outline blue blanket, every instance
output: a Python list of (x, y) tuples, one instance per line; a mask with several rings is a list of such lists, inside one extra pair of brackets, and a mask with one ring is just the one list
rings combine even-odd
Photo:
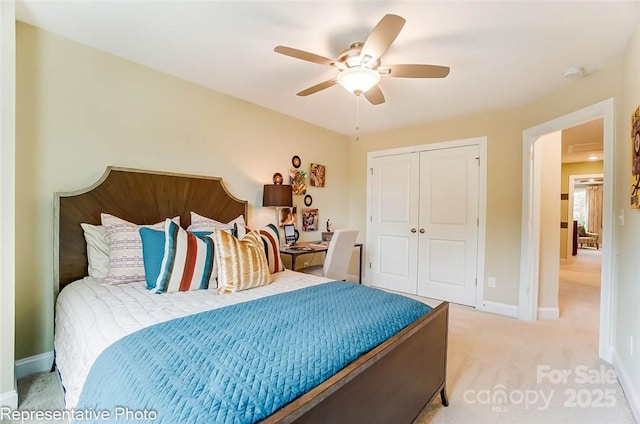
[(93, 365), (75, 410), (104, 411), (111, 422), (198, 423), (251, 423), (261, 420), (324, 381), (361, 355), (383, 342), (431, 310), (429, 306), (405, 297), (358, 285), (341, 282), (332, 282), (201, 313), (162, 323), (143, 329), (120, 340), (105, 350)]

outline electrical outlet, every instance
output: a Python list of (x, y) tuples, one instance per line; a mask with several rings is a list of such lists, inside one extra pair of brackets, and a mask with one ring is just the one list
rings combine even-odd
[(620, 212), (620, 213), (618, 216), (619, 225), (622, 226), (624, 226), (625, 218), (625, 209), (621, 209)]
[(631, 335), (629, 339), (629, 346), (630, 356), (633, 356), (633, 346), (634, 348), (633, 341), (633, 336)]
[(494, 277), (488, 277), (488, 287), (491, 288), (495, 288), (496, 286), (496, 278)]

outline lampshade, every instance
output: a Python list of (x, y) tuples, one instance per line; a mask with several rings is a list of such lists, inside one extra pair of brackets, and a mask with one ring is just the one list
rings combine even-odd
[(270, 185), (264, 185), (263, 194), (263, 199), (262, 206), (288, 207), (293, 207), (292, 194), (292, 185), (268, 184)]
[(367, 92), (380, 81), (380, 74), (376, 71), (368, 68), (358, 67), (347, 68), (339, 73), (337, 77), (337, 82), (348, 91), (357, 95)]

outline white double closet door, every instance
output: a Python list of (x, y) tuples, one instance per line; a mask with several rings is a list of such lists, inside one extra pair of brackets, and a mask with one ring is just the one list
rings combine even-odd
[(475, 306), (478, 245), (479, 159), (479, 145), (467, 146), (417, 152), (373, 158), (370, 163), (372, 175), (369, 232), (371, 238), (368, 248), (370, 266), (368, 277), (373, 286), (468, 305)]

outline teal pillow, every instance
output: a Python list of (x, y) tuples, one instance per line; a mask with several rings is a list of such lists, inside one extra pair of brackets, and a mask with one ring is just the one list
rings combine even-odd
[[(157, 280), (160, 274), (164, 255), (165, 243), (165, 230), (155, 230), (150, 228), (140, 227), (139, 231), (142, 242), (143, 260), (147, 290), (155, 289)], [(191, 233), (200, 238), (211, 234), (211, 231), (200, 231)]]
[(164, 253), (165, 241), (165, 234), (163, 230), (156, 230), (144, 227), (139, 229), (140, 236), (142, 241), (143, 259), (147, 289), (151, 290), (155, 288), (157, 279), (160, 273)]

